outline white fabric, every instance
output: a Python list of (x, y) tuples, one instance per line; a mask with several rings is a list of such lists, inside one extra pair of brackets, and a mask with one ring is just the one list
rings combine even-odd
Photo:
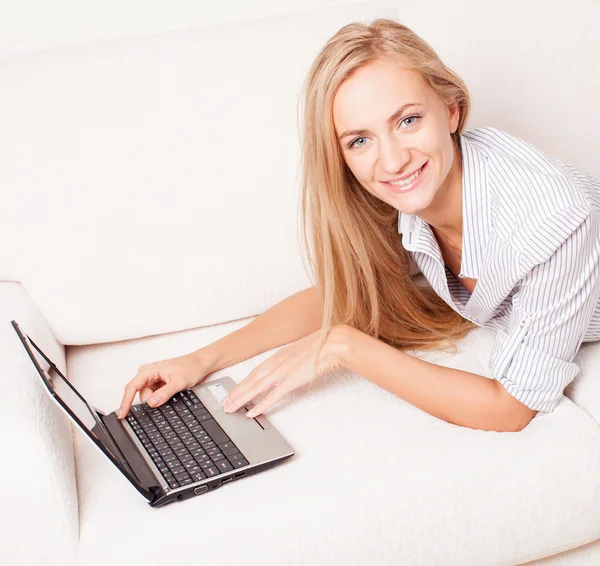
[(596, 540), (585, 545), (537, 560), (527, 562), (527, 566), (597, 566), (600, 554), (600, 540)]
[(0, 186), (7, 190), (7, 206), (0, 207), (0, 256), (34, 298), (57, 339), (64, 345), (106, 342), (202, 326), (258, 314), (289, 295), (311, 285), (300, 256), (298, 222), (298, 92), (313, 57), (329, 37), (344, 24), (386, 13), (368, 2), (307, 12), (182, 32), (92, 44), (0, 60)]
[(0, 560), (3, 564), (66, 566), (74, 562), (78, 540), (78, 504), (75, 480), (73, 448), (69, 421), (51, 399), (41, 384), (37, 373), (10, 322), (15, 319), (22, 328), (55, 362), (62, 372), (65, 368), (65, 349), (56, 343), (38, 309), (19, 283), (0, 283), (0, 377), (2, 385), (2, 408), (0, 412), (0, 453), (0, 484), (2, 488), (2, 531), (0, 535)]
[[(434, 418), (348, 370), (335, 370), (310, 386), (294, 391), (265, 413), (297, 452), (295, 456), (275, 468), (228, 485), (219, 491), (154, 510), (80, 434), (75, 439), (81, 519), (80, 565), (98, 564), (99, 557), (106, 556), (106, 541), (111, 541), (110, 558), (114, 564), (143, 563), (150, 566), (168, 563), (173, 553), (201, 538), (204, 563), (229, 564), (293, 565), (324, 564), (331, 565), (366, 564), (456, 565), (517, 564), (576, 546), (600, 536), (597, 510), (600, 503), (600, 427), (582, 410), (565, 397), (552, 413), (538, 415), (522, 433), (495, 433), (459, 427)], [(118, 408), (125, 384), (135, 375), (138, 365), (193, 351), (246, 324), (246, 320), (185, 332), (111, 344), (68, 348), (68, 373), (89, 399), (104, 412)], [(478, 327), (461, 344), (459, 354), (431, 353), (422, 356), (429, 361), (488, 375), (486, 365), (493, 343), (493, 333)], [(238, 383), (260, 362), (276, 352), (272, 350), (238, 365), (212, 374), (208, 380), (229, 375)], [(148, 532), (160, 533), (159, 540), (148, 538)], [(600, 360), (600, 347), (595, 348), (596, 365)]]

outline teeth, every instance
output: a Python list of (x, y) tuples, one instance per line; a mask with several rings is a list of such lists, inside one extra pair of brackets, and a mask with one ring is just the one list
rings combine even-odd
[(407, 186), (418, 177), (422, 170), (422, 168), (406, 179), (393, 182), (389, 182), (389, 184), (391, 184), (395, 186)]

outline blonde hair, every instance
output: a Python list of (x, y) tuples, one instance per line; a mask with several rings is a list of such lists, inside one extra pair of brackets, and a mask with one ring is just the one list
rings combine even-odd
[[(403, 66), (418, 70), (429, 85), (447, 106), (458, 105), (460, 113), (458, 127), (452, 137), (460, 152), (460, 135), (464, 128), (470, 109), (470, 97), (466, 86), (458, 76), (444, 65), (434, 50), (407, 27), (393, 20), (380, 18), (369, 24), (357, 22), (344, 26), (327, 42), (310, 67), (303, 85), (301, 101), (304, 107), (302, 140), (301, 227), (306, 256), (316, 280), (315, 286), (323, 303), (323, 315), (318, 354), (315, 358), (315, 371), (320, 352), (332, 326), (346, 324), (401, 350), (409, 349), (432, 350), (451, 344), (451, 351), (456, 353), (456, 341), (476, 326), (454, 310), (428, 286), (416, 286), (411, 276), (408, 252), (403, 248), (397, 228), (398, 211), (390, 205), (373, 196), (361, 186), (346, 165), (338, 143), (333, 121), (333, 100), (340, 85), (358, 69), (384, 57), (398, 59)], [(312, 236), (312, 249), (308, 237), (309, 229)]]

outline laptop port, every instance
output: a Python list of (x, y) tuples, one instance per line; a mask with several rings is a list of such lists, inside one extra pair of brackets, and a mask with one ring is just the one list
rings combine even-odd
[(243, 477), (247, 474), (244, 472), (239, 473), (235, 474), (235, 478), (238, 478)]
[(233, 480), (233, 476), (229, 476), (229, 477), (221, 479), (221, 482), (219, 483), (223, 484)]
[(202, 486), (201, 486), (194, 489), (194, 494), (197, 495), (204, 493), (208, 491), (208, 486), (206, 485)]

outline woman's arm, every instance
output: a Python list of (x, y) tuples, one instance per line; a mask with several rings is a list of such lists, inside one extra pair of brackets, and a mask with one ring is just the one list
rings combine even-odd
[(315, 286), (296, 293), (276, 304), (243, 327), (194, 352), (208, 362), (210, 373), (238, 363), (266, 351), (297, 340), (319, 329), (322, 321), (323, 307)]
[(516, 432), (522, 430), (537, 413), (510, 395), (497, 381), (472, 373), (427, 362), (409, 355), (349, 326), (339, 325), (331, 337), (331, 347), (341, 364), (379, 386), (391, 392), (432, 415), (448, 422), (469, 428), (502, 432)]

